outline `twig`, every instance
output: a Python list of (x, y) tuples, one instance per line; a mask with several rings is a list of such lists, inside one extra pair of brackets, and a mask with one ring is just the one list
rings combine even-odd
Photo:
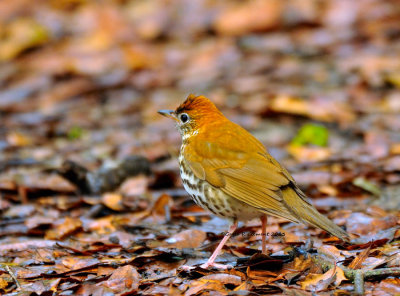
[(362, 270), (358, 269), (360, 270), (355, 270), (354, 275), (354, 293), (357, 295), (364, 295), (365, 291), (364, 290), (364, 275), (362, 271)]
[(15, 283), (17, 287), (18, 290), (21, 290), (22, 289), (21, 286), (16, 277), (8, 265), (4, 265), (5, 267), (5, 268)]
[(390, 268), (384, 268), (372, 270), (363, 271), (364, 277), (367, 278), (375, 276), (381, 276), (388, 275), (399, 276), (400, 274), (400, 267), (394, 267)]
[[(361, 291), (364, 291), (364, 280), (371, 277), (378, 276), (400, 276), (400, 267), (384, 268), (377, 269), (373, 270), (355, 269), (351, 269), (347, 267), (343, 266), (339, 266), (343, 271), (346, 277), (354, 282), (354, 288), (356, 293), (361, 293)], [(336, 265), (323, 258), (319, 255), (312, 256), (312, 260), (318, 265), (325, 271), (334, 267)]]
[(83, 215), (84, 217), (90, 219), (88, 218), (93, 218), (97, 216), (105, 207), (103, 204), (98, 204), (94, 205)]

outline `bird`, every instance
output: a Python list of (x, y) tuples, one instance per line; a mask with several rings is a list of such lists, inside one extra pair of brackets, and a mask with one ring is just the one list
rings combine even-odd
[(249, 132), (224, 116), (214, 103), (204, 96), (191, 94), (174, 110), (159, 110), (158, 113), (174, 120), (182, 138), (182, 142), (178, 159), (181, 177), (184, 188), (198, 205), (216, 215), (231, 221), (229, 230), (206, 263), (202, 264), (200, 268), (227, 268), (226, 265), (216, 263), (215, 260), (226, 242), (238, 227), (238, 222), (259, 218), (262, 225), (262, 253), (266, 254), (266, 231), (268, 215), (283, 218), (293, 222), (309, 224), (322, 229), (345, 242), (349, 242), (349, 234), (322, 214), (313, 206), (287, 170), (276, 160), (270, 155), (264, 145)]

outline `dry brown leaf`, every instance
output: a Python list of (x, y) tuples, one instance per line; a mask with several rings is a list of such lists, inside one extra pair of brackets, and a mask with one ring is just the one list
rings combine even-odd
[(304, 258), (302, 255), (301, 257), (297, 257), (294, 259), (293, 268), (294, 270), (299, 271), (303, 271), (310, 267), (313, 263), (311, 257)]
[(1, 32), (7, 37), (3, 39), (0, 46), (0, 61), (6, 61), (14, 58), (22, 52), (27, 49), (36, 46), (41, 45), (47, 42), (49, 38), (49, 32), (46, 27), (45, 27), (32, 18), (18, 18), (5, 27), (5, 31)]
[(122, 200), (123, 198), (121, 194), (115, 193), (106, 193), (102, 195), (102, 203), (109, 208), (116, 211), (120, 211), (124, 210), (123, 203), (122, 205)]
[(78, 230), (82, 227), (82, 223), (80, 219), (78, 218), (74, 218), (66, 217), (65, 219), (60, 222), (62, 223), (57, 224), (55, 228), (51, 229), (46, 232), (45, 237), (47, 239), (54, 239), (59, 240), (64, 238)]
[(342, 122), (352, 122), (355, 118), (354, 112), (345, 104), (327, 99), (321, 99), (319, 98), (306, 100), (292, 96), (282, 95), (278, 95), (272, 99), (270, 106), (271, 110), (276, 112), (292, 114), (306, 116), (318, 120), (329, 122), (337, 121)]
[[(338, 249), (334, 246), (330, 245), (322, 245), (322, 246), (318, 248), (318, 253), (320, 253), (332, 258), (335, 262), (342, 261), (346, 258), (341, 254), (344, 252), (346, 252)], [(347, 255), (351, 255), (352, 254), (347, 252)]]
[(14, 251), (22, 251), (34, 248), (36, 249), (43, 248), (51, 248), (57, 243), (56, 241), (46, 240), (41, 240), (37, 239), (39, 240), (27, 240), (23, 242), (11, 243), (8, 244), (4, 243), (0, 245), (0, 253), (3, 257), (7, 252)]
[(331, 185), (326, 184), (322, 184), (317, 186), (318, 187), (318, 191), (329, 196), (337, 196), (338, 194), (338, 189), (335, 187)]
[(279, 95), (272, 99), (269, 107), (274, 111), (276, 112), (280, 112), (294, 114), (303, 115), (305, 116), (309, 114), (307, 102), (303, 99), (290, 96), (283, 95)]
[(371, 249), (371, 246), (369, 246), (369, 247), (358, 254), (348, 266), (348, 268), (355, 269), (360, 269), (363, 263), (368, 257), (369, 254)]
[(379, 257), (381, 258), (375, 257), (369, 257), (365, 259), (363, 263), (362, 261), (361, 268), (367, 270), (371, 270), (383, 264), (387, 261), (387, 258), (385, 258)]
[(193, 229), (188, 229), (177, 234), (165, 240), (165, 247), (172, 248), (176, 248), (180, 249), (185, 248), (195, 248), (199, 247), (206, 238), (206, 234), (204, 231)]
[(386, 262), (387, 267), (399, 267), (400, 265), (400, 251), (397, 251), (397, 253), (390, 255), (390, 256), (387, 260), (387, 264)]
[(190, 287), (184, 294), (184, 296), (189, 296), (198, 294), (200, 291), (207, 290), (212, 290), (216, 292), (220, 292), (224, 294), (226, 294), (227, 290), (221, 282), (213, 280), (194, 280), (189, 283), (189, 287)]
[(130, 68), (134, 70), (143, 69), (150, 69), (157, 68), (163, 62), (163, 58), (160, 53), (156, 51), (154, 47), (149, 47), (134, 45), (131, 45), (123, 47), (124, 59), (126, 63)]
[(22, 147), (31, 145), (33, 142), (32, 138), (27, 135), (16, 131), (11, 131), (13, 132), (8, 133), (6, 137), (7, 141), (11, 146)]
[(172, 203), (172, 199), (170, 195), (166, 194), (162, 194), (157, 200), (154, 204), (152, 209), (151, 212), (159, 215), (165, 215), (165, 207)]
[(388, 74), (386, 78), (387, 80), (398, 88), (400, 89), (400, 72), (396, 72)]
[(372, 217), (363, 213), (357, 212), (351, 214), (349, 218), (347, 219), (346, 228), (349, 233), (353, 233), (361, 235), (370, 235), (380, 230), (389, 229), (387, 228), (393, 227), (397, 224), (397, 220), (398, 220), (395, 216), (389, 215), (385, 217)]
[(393, 154), (399, 155), (400, 153), (400, 143), (391, 143), (390, 148), (390, 153)]
[(340, 285), (342, 281), (347, 279), (344, 274), (343, 270), (339, 266), (335, 266), (323, 274), (309, 274), (301, 283), (301, 288), (307, 290), (317, 292), (325, 290), (332, 284), (336, 286)]
[(132, 196), (143, 195), (146, 191), (148, 186), (149, 180), (149, 178), (143, 175), (138, 175), (140, 176), (132, 177), (127, 179), (121, 184), (119, 192), (124, 195), (127, 196)]
[(84, 220), (84, 229), (92, 231), (94, 231), (98, 234), (105, 234), (112, 233), (116, 231), (116, 227), (114, 225), (114, 217), (112, 216), (107, 216), (105, 217), (104, 217), (92, 220)]
[(82, 296), (101, 295), (106, 295), (111, 292), (109, 290), (109, 289), (102, 286), (98, 286), (93, 284), (94, 283), (83, 283), (75, 293), (75, 295)]
[(138, 272), (134, 267), (130, 265), (125, 265), (127, 266), (120, 267), (113, 272), (109, 279), (101, 284), (101, 285), (109, 288), (115, 293), (132, 292), (137, 290), (138, 288), (141, 276)]
[(43, 174), (38, 172), (34, 173), (23, 174), (23, 178), (19, 179), (19, 184), (23, 186), (27, 189), (44, 190), (50, 190), (60, 192), (76, 192), (76, 187), (62, 177), (58, 175), (54, 174)]
[(198, 279), (202, 281), (204, 280), (208, 281), (209, 280), (218, 281), (225, 285), (228, 284), (236, 285), (240, 285), (242, 282), (242, 280), (240, 276), (230, 274), (222, 273), (215, 273), (217, 274), (212, 274), (201, 277), (201, 278)]
[(268, 0), (270, 1), (257, 0), (248, 2), (243, 3), (237, 2), (240, 4), (233, 5), (222, 11), (216, 18), (214, 26), (218, 33), (229, 35), (240, 35), (251, 32), (258, 31), (267, 30), (277, 26), (280, 20), (282, 11), (282, 5), (280, 0)]
[(400, 279), (398, 278), (387, 278), (389, 279), (384, 279), (379, 282), (374, 288), (374, 292), (379, 293), (385, 292), (388, 293), (384, 295), (400, 295)]
[(5, 280), (5, 279), (1, 277), (0, 280), (0, 288), (1, 290), (5, 289), (8, 285), (8, 281)]
[(315, 162), (324, 160), (328, 158), (332, 155), (332, 152), (330, 148), (320, 147), (315, 147), (299, 146), (289, 145), (287, 149), (290, 154), (299, 161), (305, 162), (310, 161), (315, 161)]
[(72, 257), (68, 257), (63, 259), (62, 259), (61, 263), (67, 268), (70, 270), (76, 270), (89, 267), (91, 266), (95, 266), (101, 262), (96, 258), (88, 258)]

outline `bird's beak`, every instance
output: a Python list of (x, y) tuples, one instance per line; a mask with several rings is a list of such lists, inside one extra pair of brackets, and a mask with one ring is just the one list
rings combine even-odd
[(172, 119), (176, 121), (178, 121), (178, 119), (177, 119), (174, 111), (172, 110), (159, 110), (158, 113), (164, 116)]

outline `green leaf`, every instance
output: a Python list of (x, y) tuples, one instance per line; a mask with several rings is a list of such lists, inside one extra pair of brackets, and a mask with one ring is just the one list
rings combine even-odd
[(381, 191), (379, 187), (375, 184), (369, 181), (363, 177), (359, 177), (353, 180), (353, 185), (354, 185), (363, 189), (364, 190), (369, 192), (377, 196), (381, 195)]
[(328, 129), (323, 125), (311, 123), (307, 123), (302, 126), (295, 137), (291, 140), (291, 145), (298, 146), (303, 146), (309, 144), (324, 147), (326, 147), (328, 143), (329, 133)]
[(71, 140), (76, 140), (82, 138), (83, 134), (84, 134), (84, 130), (80, 127), (79, 126), (75, 126), (71, 128), (70, 129), (67, 134), (68, 139)]

